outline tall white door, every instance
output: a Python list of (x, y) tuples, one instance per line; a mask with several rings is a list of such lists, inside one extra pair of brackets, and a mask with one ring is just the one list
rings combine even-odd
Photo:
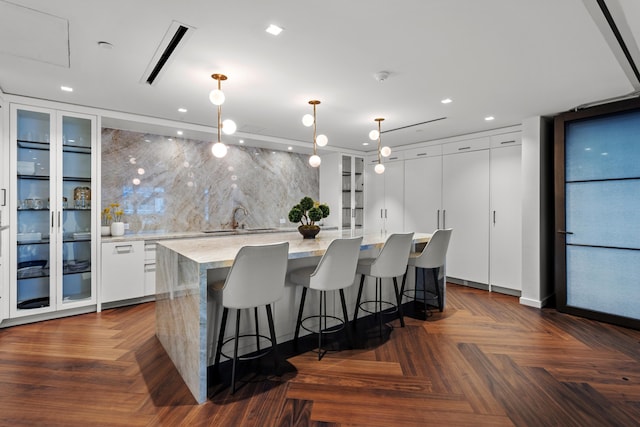
[[(364, 173), (365, 177), (365, 229), (370, 232), (384, 232), (384, 225), (385, 179), (384, 174), (376, 174), (374, 170), (374, 158), (371, 155), (365, 161)], [(375, 158), (377, 160), (377, 155)]]
[(385, 193), (384, 197), (385, 201), (385, 229), (387, 233), (401, 232), (404, 231), (404, 161), (389, 162), (385, 164), (384, 181)]
[(404, 201), (405, 201), (404, 224), (405, 231), (431, 233), (441, 226), (442, 196), (442, 156), (433, 156), (405, 160)]
[(474, 151), (467, 151), (460, 153), (443, 155), (443, 228), (453, 228), (453, 231), (447, 256), (447, 276), (454, 278), (488, 285), (489, 255), (489, 175), (490, 158), (489, 149)]
[(490, 251), (490, 285), (521, 291), (522, 249), (522, 227), (521, 166), (521, 144), (491, 149), (491, 184)]

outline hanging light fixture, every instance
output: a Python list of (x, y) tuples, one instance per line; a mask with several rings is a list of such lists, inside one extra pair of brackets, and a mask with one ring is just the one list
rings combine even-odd
[(213, 144), (211, 150), (213, 155), (218, 158), (224, 157), (227, 153), (228, 148), (221, 140), (221, 131), (228, 135), (233, 134), (236, 130), (236, 125), (234, 121), (229, 119), (222, 121), (221, 116), (221, 106), (225, 100), (225, 96), (221, 89), (221, 82), (228, 78), (222, 74), (212, 74), (212, 78), (217, 81), (217, 89), (212, 90), (209, 96), (211, 102), (218, 107), (217, 138), (217, 142)]
[(307, 102), (313, 106), (313, 115), (307, 114), (303, 115), (302, 121), (303, 125), (309, 127), (313, 125), (313, 155), (309, 159), (309, 163), (312, 167), (316, 167), (320, 166), (321, 162), (320, 158), (317, 154), (317, 146), (323, 147), (327, 145), (329, 139), (323, 134), (317, 135), (316, 116), (316, 106), (321, 102), (317, 100), (311, 100)]
[(377, 163), (374, 169), (376, 173), (380, 174), (384, 173), (385, 169), (384, 165), (382, 164), (381, 157), (388, 157), (391, 153), (391, 149), (387, 146), (381, 147), (381, 122), (385, 120), (384, 118), (378, 118), (374, 119), (378, 124), (378, 129), (372, 130), (369, 134), (369, 139), (378, 141), (378, 165)]

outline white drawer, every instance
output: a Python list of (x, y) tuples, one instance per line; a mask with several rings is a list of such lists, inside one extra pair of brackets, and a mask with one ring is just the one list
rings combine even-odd
[(490, 147), (490, 137), (485, 137), (481, 138), (460, 141), (444, 144), (442, 145), (443, 155), (452, 154), (489, 149)]
[(428, 146), (426, 147), (414, 148), (403, 151), (405, 160), (410, 159), (426, 157), (430, 157), (442, 155), (442, 145), (438, 144), (439, 145)]
[(496, 148), (508, 146), (513, 145), (521, 145), (521, 132), (513, 132), (499, 135), (491, 136), (491, 148)]
[(155, 262), (156, 256), (156, 243), (154, 242), (145, 242), (144, 245), (144, 257), (145, 261), (151, 261)]

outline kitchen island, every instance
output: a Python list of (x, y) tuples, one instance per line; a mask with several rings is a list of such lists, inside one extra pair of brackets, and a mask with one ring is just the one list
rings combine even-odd
[[(316, 263), (316, 258), (322, 256), (333, 239), (344, 237), (353, 237), (362, 235), (361, 256), (375, 256), (387, 238), (386, 234), (356, 231), (324, 230), (314, 239), (303, 239), (298, 232), (246, 234), (205, 238), (173, 240), (158, 242), (156, 257), (156, 335), (199, 404), (207, 400), (207, 370), (211, 357), (211, 345), (217, 338), (214, 333), (220, 317), (219, 302), (213, 297), (208, 297), (208, 284), (224, 279), (237, 253), (242, 246), (267, 244), (285, 241), (289, 242), (289, 269)], [(297, 313), (296, 287), (286, 282), (284, 295), (275, 305), (274, 313), (278, 342), (291, 339), (295, 323), (295, 317), (293, 313)], [(432, 235), (427, 233), (415, 233), (413, 243), (426, 243)], [(253, 351), (250, 347), (243, 352)]]

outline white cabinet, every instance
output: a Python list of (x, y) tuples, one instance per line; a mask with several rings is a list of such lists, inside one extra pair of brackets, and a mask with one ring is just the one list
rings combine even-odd
[(366, 218), (365, 225), (367, 229), (389, 233), (404, 231), (404, 163), (400, 154), (390, 156), (389, 161), (384, 162), (385, 170), (383, 174), (376, 174), (374, 168), (377, 161), (377, 156), (368, 156), (365, 169), (365, 179), (366, 185), (365, 204)]
[(490, 162), (489, 137), (475, 140), (464, 141), (443, 145), (443, 228), (454, 228), (447, 255), (447, 276), (464, 281), (489, 284), (489, 194)]
[(331, 153), (323, 156), (320, 168), (320, 201), (329, 205), (331, 212), (330, 216), (322, 221), (324, 225), (351, 229), (362, 228), (364, 221), (364, 157), (354, 156), (338, 153)]
[(521, 291), (522, 251), (522, 207), (521, 184), (521, 150), (520, 137), (518, 132), (492, 137), (491, 162), (491, 180), (490, 184), (491, 202), (490, 235), (490, 286)]
[(414, 149), (409, 153), (405, 153), (404, 178), (404, 231), (409, 231), (431, 233), (441, 226), (442, 206), (442, 164), (441, 145), (419, 149)]
[(144, 296), (150, 296), (155, 295), (156, 291), (155, 281), (156, 273), (156, 242), (144, 242)]
[(102, 243), (101, 273), (101, 302), (106, 303), (143, 297), (145, 294), (145, 243), (142, 241), (128, 241), (124, 242), (114, 242)]
[[(95, 116), (60, 111), (11, 103), (10, 151), (11, 197), (10, 236), (10, 317), (20, 317), (86, 306), (96, 304), (96, 287), (95, 282), (97, 216), (95, 212), (96, 206), (91, 204), (91, 194), (96, 194), (97, 149)], [(79, 194), (85, 195), (81, 200)]]

